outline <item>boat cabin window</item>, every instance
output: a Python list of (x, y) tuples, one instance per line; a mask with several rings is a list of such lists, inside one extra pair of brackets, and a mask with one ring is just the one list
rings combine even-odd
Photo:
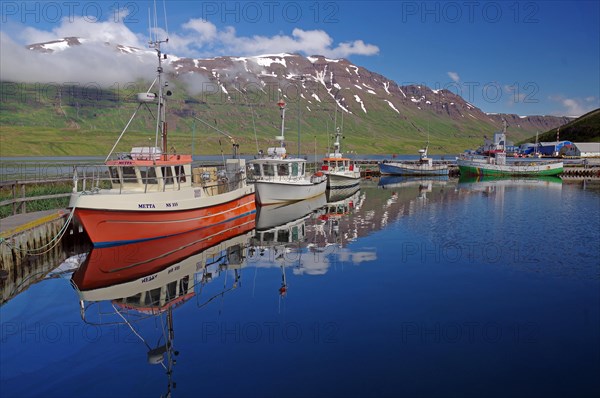
[(123, 167), (122, 170), (123, 178), (123, 182), (126, 183), (136, 183), (138, 182), (136, 173), (134, 167)]
[(184, 295), (188, 293), (189, 283), (189, 276), (186, 275), (186, 276), (181, 279), (179, 288), (181, 296), (182, 295)]
[(161, 171), (163, 176), (164, 182), (166, 184), (173, 184), (173, 174), (171, 168), (172, 167), (163, 167), (165, 166), (161, 167)]
[(178, 179), (179, 182), (186, 182), (186, 178), (185, 173), (183, 166), (180, 165), (175, 167), (176, 175)]
[(299, 240), (298, 228), (296, 225), (292, 230), (292, 241), (294, 242)]
[(120, 184), (120, 180), (119, 178), (118, 171), (117, 167), (109, 167), (110, 177), (113, 184)]
[(256, 163), (252, 165), (252, 171), (253, 175), (258, 176), (262, 175), (261, 174), (261, 165)]
[(268, 177), (275, 176), (274, 165), (270, 164), (263, 164), (263, 175)]
[(275, 233), (273, 232), (265, 232), (263, 235), (262, 240), (266, 242), (271, 242), (275, 241)]
[(290, 232), (287, 230), (280, 230), (277, 236), (277, 242), (281, 243), (285, 243), (289, 242), (289, 240)]
[(123, 303), (126, 304), (132, 304), (130, 303), (136, 304), (140, 304), (140, 301), (142, 294), (141, 292), (131, 296), (127, 297), (119, 300), (118, 301)]
[(161, 287), (157, 288), (147, 291), (144, 304), (147, 305), (154, 305), (160, 303)]
[(292, 171), (291, 175), (294, 176), (298, 176), (298, 163), (292, 163)]
[(158, 183), (156, 177), (156, 172), (154, 167), (148, 167), (144, 168), (140, 168), (140, 171), (143, 185), (144, 184), (156, 184)]
[(278, 176), (288, 176), (289, 174), (289, 165), (286, 163), (282, 164), (279, 164), (278, 167)]
[(166, 286), (166, 301), (168, 302), (176, 298), (177, 296), (177, 281), (169, 282)]

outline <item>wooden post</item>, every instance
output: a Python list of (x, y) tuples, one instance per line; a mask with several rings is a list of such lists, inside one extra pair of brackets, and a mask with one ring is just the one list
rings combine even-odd
[[(26, 202), (24, 201), (22, 202), (21, 203), (21, 213), (24, 214), (26, 213)], [(25, 189), (25, 184), (22, 184), (21, 187), (21, 195), (24, 200), (26, 196)]]
[(16, 215), (17, 213), (17, 204), (15, 200), (16, 200), (16, 186), (17, 182), (15, 181), (12, 185), (11, 190), (12, 188), (12, 193), (13, 201), (12, 205), (13, 211), (13, 215)]

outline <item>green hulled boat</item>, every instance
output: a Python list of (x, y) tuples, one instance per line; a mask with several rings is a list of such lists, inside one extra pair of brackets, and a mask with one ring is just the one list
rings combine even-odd
[(495, 156), (483, 156), (463, 155), (457, 159), (457, 164), (461, 175), (484, 176), (553, 176), (563, 173), (563, 161), (520, 160), (506, 161), (506, 153), (496, 153)]
[(536, 160), (531, 159), (525, 160), (521, 159), (507, 160), (506, 153), (506, 137), (507, 123), (503, 118), (503, 131), (495, 133), (493, 141), (487, 139), (480, 151), (482, 155), (464, 154), (457, 158), (457, 163), (461, 176), (515, 176), (524, 177), (547, 176), (554, 176), (563, 173), (563, 162), (554, 160), (550, 161)]

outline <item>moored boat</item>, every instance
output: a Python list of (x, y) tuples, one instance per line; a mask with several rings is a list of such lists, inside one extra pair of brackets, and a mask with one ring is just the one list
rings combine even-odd
[(494, 157), (488, 156), (463, 155), (457, 159), (457, 164), (461, 175), (484, 176), (554, 176), (562, 173), (564, 169), (562, 161), (542, 161), (522, 160), (508, 161), (505, 153), (496, 153)]
[(407, 175), (420, 176), (443, 175), (448, 175), (448, 166), (445, 164), (434, 164), (432, 159), (428, 157), (428, 143), (425, 148), (419, 150), (419, 159), (415, 161), (392, 162), (386, 161), (379, 163), (379, 167), (381, 175)]
[(310, 175), (306, 169), (306, 159), (288, 157), (284, 142), (285, 102), (279, 100), (278, 105), (282, 113), (281, 136), (276, 136), (276, 140), (280, 142), (280, 146), (268, 148), (267, 154), (249, 162), (250, 177), (254, 183), (257, 202), (261, 205), (298, 201), (315, 197), (324, 193), (327, 186), (327, 177), (320, 171)]
[(551, 176), (563, 173), (563, 161), (557, 161), (507, 160), (506, 151), (506, 135), (507, 123), (503, 120), (503, 132), (494, 134), (499, 137), (493, 153), (488, 152), (488, 156), (481, 156), (473, 154), (463, 154), (456, 159), (461, 176), (469, 175), (476, 176)]
[(324, 158), (322, 160), (321, 170), (327, 177), (327, 189), (339, 189), (350, 188), (358, 186), (360, 182), (360, 171), (352, 159), (343, 156), (340, 149), (340, 143), (341, 133), (339, 129), (336, 132), (334, 147), (334, 151)]
[[(245, 161), (236, 156), (237, 147), (234, 143), (234, 158), (226, 160), (222, 168), (194, 168), (191, 154), (177, 154), (173, 148), (169, 149), (167, 141), (166, 98), (171, 95), (163, 78), (162, 60), (167, 56), (161, 52), (160, 45), (166, 41), (157, 40), (150, 43), (150, 47), (156, 50), (158, 58), (157, 78), (158, 94), (149, 92), (138, 94), (139, 105), (104, 162), (108, 169), (111, 189), (100, 189), (101, 178), (96, 174), (91, 182), (85, 175), (80, 182), (80, 176), (75, 173), (74, 186), (69, 205), (95, 246), (109, 246), (173, 236), (226, 222), (255, 212), (254, 185), (246, 184)], [(139, 109), (149, 104), (157, 104), (157, 118), (155, 136), (155, 146), (135, 147), (128, 153), (114, 153), (115, 149)]]

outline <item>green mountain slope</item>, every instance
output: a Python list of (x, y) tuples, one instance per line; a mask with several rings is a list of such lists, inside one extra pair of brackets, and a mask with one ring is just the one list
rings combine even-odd
[[(280, 113), (276, 104), (280, 97), (287, 102), (286, 123), (286, 140), (289, 152), (297, 152), (297, 137), (300, 130), (300, 153), (321, 156), (326, 152), (336, 125), (342, 129), (345, 137), (342, 149), (360, 154), (413, 154), (429, 140), (431, 154), (454, 154), (480, 145), (484, 137), (501, 128), (503, 118), (509, 122), (509, 138), (514, 141), (528, 137), (535, 131), (544, 130), (566, 123), (569, 119), (549, 116), (490, 115), (484, 112), (448, 90), (432, 90), (425, 86), (401, 86), (378, 74), (352, 64), (346, 60), (332, 60), (321, 57), (304, 57), (293, 54), (243, 58), (223, 57), (206, 60), (195, 60), (175, 57), (169, 64), (169, 87), (174, 92), (168, 103), (169, 140), (173, 150), (198, 154), (219, 154), (231, 150), (227, 138), (195, 120), (194, 116), (235, 137), (242, 153), (251, 154), (274, 144), (274, 137), (280, 133)], [(83, 155), (106, 155), (137, 107), (136, 93), (146, 91), (149, 82), (139, 81), (125, 85), (114, 85), (107, 88), (32, 83), (0, 82), (0, 156)], [(116, 151), (126, 151), (132, 146), (154, 145), (155, 109), (142, 107)]]
[[(573, 142), (600, 142), (600, 108), (583, 115), (580, 117), (564, 125), (560, 126), (559, 131), (559, 136), (560, 140), (567, 140)], [(557, 128), (554, 128), (538, 136), (538, 140), (548, 142), (556, 140)], [(531, 142), (535, 142), (535, 136), (534, 136), (520, 142), (522, 143)]]

